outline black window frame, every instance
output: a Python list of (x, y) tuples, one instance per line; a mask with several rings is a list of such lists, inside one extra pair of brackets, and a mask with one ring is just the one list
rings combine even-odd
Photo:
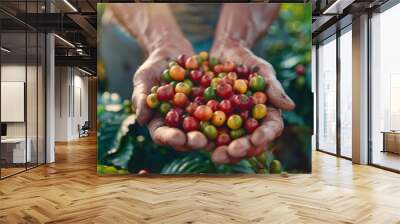
[[(0, 161), (0, 181), (31, 169), (36, 168), (47, 163), (47, 88), (47, 33), (39, 30), (25, 23), (0, 6), (0, 13), (7, 15), (14, 21), (20, 23), (25, 29), (12, 32), (9, 32), (2, 30), (2, 24), (0, 21), (0, 46), (2, 46), (2, 33), (13, 33), (20, 32), (25, 34), (25, 88), (24, 116), (25, 128), (25, 166), (23, 170), (4, 176), (2, 173), (2, 167)], [(34, 35), (36, 34), (36, 105), (36, 154), (36, 163), (27, 163), (27, 149), (28, 145), (27, 142), (28, 136), (27, 126), (28, 128), (27, 107), (27, 77), (28, 73), (27, 69), (28, 65), (28, 32)], [(42, 103), (44, 116), (40, 119), (43, 124), (43, 145), (41, 150), (43, 153), (43, 163), (39, 162), (39, 83), (38, 79), (39, 75), (39, 35), (43, 36), (42, 42), (44, 50), (42, 49), (40, 52), (44, 54), (41, 56), (44, 61), (42, 68), (42, 80), (44, 89)], [(42, 0), (20, 0), (20, 2), (25, 5), (25, 17), (27, 14), (27, 7), (28, 3), (36, 3), (36, 13), (39, 13), (39, 3), (46, 2)], [(2, 53), (0, 53), (0, 83), (1, 81), (1, 67), (3, 66)], [(0, 86), (0, 101), (1, 99), (1, 84)], [(1, 143), (0, 145), (0, 159), (1, 155)], [(0, 114), (0, 124), (2, 123)], [(1, 110), (1, 103), (0, 105), (0, 112)], [(47, 6), (46, 11), (47, 13)]]
[[(316, 46), (316, 61), (315, 59), (316, 65), (316, 115), (316, 150), (324, 153), (346, 159), (347, 160), (352, 160), (352, 158), (342, 155), (341, 150), (341, 129), (340, 106), (341, 101), (340, 92), (340, 81), (341, 74), (340, 59), (340, 37), (347, 32), (351, 32), (353, 30), (349, 27), (353, 26), (351, 21), (352, 17), (349, 15), (339, 19), (338, 17), (338, 21), (330, 27), (326, 29), (326, 32), (321, 33), (322, 38), (317, 39), (315, 46)], [(318, 50), (321, 44), (325, 42), (329, 42), (332, 41), (336, 41), (336, 99), (336, 152), (334, 153), (324, 150), (319, 147), (319, 110), (320, 112), (319, 103), (319, 65), (320, 67), (319, 59), (320, 59), (319, 55)]]

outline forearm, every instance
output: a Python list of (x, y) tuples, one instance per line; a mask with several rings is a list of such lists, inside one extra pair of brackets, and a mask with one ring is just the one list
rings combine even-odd
[(139, 3), (133, 4), (113, 3), (109, 7), (116, 19), (129, 34), (136, 38), (142, 48), (148, 53), (152, 52), (162, 46), (167, 42), (172, 40), (180, 42), (183, 44), (189, 44), (183, 35), (167, 4), (145, 4)]
[(224, 44), (227, 42), (250, 48), (263, 34), (265, 34), (270, 26), (276, 18), (279, 12), (280, 4), (276, 3), (261, 4), (255, 3), (247, 4), (225, 4), (223, 7), (218, 24), (216, 34), (214, 45)]

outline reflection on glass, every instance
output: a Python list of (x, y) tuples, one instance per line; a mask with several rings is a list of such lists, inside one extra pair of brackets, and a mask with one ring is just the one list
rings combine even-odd
[(340, 101), (341, 139), (341, 155), (347, 157), (352, 158), (352, 33), (350, 29), (349, 31), (341, 35), (340, 40), (340, 70), (341, 68), (340, 77)]
[[(35, 30), (1, 12), (0, 17), (5, 21), (13, 21), (13, 26), (9, 29), (10, 26), (2, 26), (7, 23), (0, 23), (0, 43), (2, 48), (0, 61), (1, 71), (1, 104), (0, 108), (1, 114), (2, 138), (0, 146), (0, 178), (4, 178), (32, 167), (45, 163), (45, 56), (45, 35), (37, 30)], [(31, 13), (45, 13), (45, 0), (39, 1), (11, 1), (5, 2), (1, 1), (0, 5), (17, 10), (21, 16), (24, 12)], [(31, 17), (34, 19), (39, 17)]]
[(319, 129), (318, 138), (318, 145), (319, 149), (327, 152), (336, 153), (336, 41), (334, 36), (332, 40), (326, 43), (319, 46), (318, 51), (318, 104), (319, 108), (318, 115), (318, 131)]
[(399, 98), (400, 94), (400, 70), (398, 56), (400, 49), (398, 42), (400, 38), (400, 30), (393, 27), (398, 27), (398, 21), (400, 21), (400, 5), (397, 5), (382, 13), (372, 16), (372, 50), (372, 69), (371, 86), (372, 90), (371, 109), (371, 119), (372, 123), (371, 127), (372, 139), (372, 163), (393, 169), (400, 170), (400, 102)]
[(37, 114), (38, 112), (38, 134), (37, 139), (38, 155), (37, 159), (38, 164), (45, 164), (45, 68), (44, 70), (45, 64), (45, 56), (46, 58), (45, 49), (45, 35), (39, 32), (38, 39), (39, 37), (38, 44), (38, 75), (37, 80), (38, 84), (37, 88), (38, 92), (38, 106), (37, 104), (38, 109)]
[(2, 47), (5, 47), (11, 51), (8, 52), (2, 51), (1, 72), (1, 121), (6, 130), (6, 134), (2, 134), (1, 147), (1, 170), (2, 178), (25, 170), (26, 162), (31, 162), (31, 153), (29, 141), (27, 145), (26, 136), (25, 103), (26, 75), (26, 32), (17, 32), (13, 33), (1, 33), (1, 41)]
[(37, 45), (38, 37), (36, 32), (28, 32), (27, 35), (27, 54), (28, 52), (27, 59), (28, 59), (27, 64), (27, 97), (26, 101), (27, 105), (27, 141), (29, 145), (31, 152), (31, 158), (29, 163), (27, 163), (28, 168), (33, 167), (37, 165), (38, 155), (37, 132), (37, 98), (37, 89), (38, 70), (37, 65), (38, 61), (37, 50)]

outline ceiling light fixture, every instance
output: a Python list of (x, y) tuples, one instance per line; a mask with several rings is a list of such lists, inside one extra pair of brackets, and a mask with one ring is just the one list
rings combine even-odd
[(58, 39), (62, 41), (66, 44), (73, 48), (75, 48), (75, 45), (74, 45), (70, 42), (60, 36), (56, 34), (53, 35), (58, 38)]
[(331, 4), (328, 8), (324, 10), (323, 15), (332, 14), (332, 15), (335, 14), (335, 15), (342, 14), (344, 9), (346, 8), (354, 2), (356, 0), (337, 0)]
[(65, 4), (67, 4), (74, 12), (78, 12), (78, 10), (67, 0), (63, 0)]
[(2, 47), (0, 48), (2, 52), (3, 51), (7, 53), (10, 53), (12, 51), (6, 48)]
[(89, 72), (85, 70), (78, 67), (78, 71), (79, 70), (84, 73), (90, 76), (91, 76), (93, 75)]
[(341, 0), (337, 0), (332, 4), (325, 10), (324, 11), (322, 14), (329, 14), (333, 12), (330, 12), (334, 9), (338, 10), (336, 9), (338, 8), (336, 8), (338, 4), (340, 1)]

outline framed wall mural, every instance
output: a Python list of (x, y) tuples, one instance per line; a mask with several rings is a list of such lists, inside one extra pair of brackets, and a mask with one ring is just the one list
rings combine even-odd
[(198, 4), (109, 3), (98, 5), (98, 78), (99, 82), (98, 97), (98, 146), (97, 171), (101, 174), (242, 174), (311, 173), (311, 139), (313, 123), (313, 96), (311, 90), (311, 4), (288, 3)]

